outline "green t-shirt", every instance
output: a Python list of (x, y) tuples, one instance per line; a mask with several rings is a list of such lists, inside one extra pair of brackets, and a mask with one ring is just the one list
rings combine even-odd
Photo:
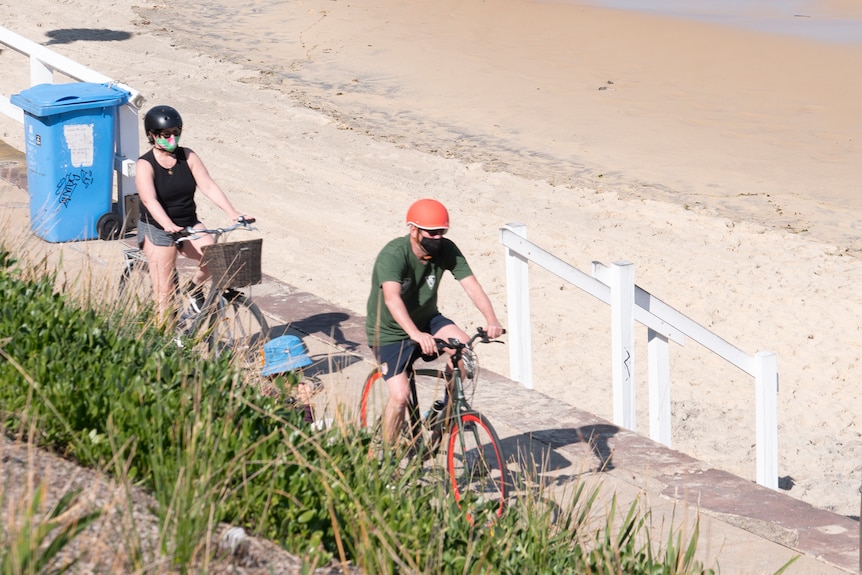
[(407, 334), (394, 319), (383, 300), (382, 283), (392, 280), (401, 284), (401, 297), (413, 322), (421, 329), (426, 329), (431, 318), (438, 313), (437, 294), (443, 273), (448, 270), (459, 281), (473, 274), (463, 254), (451, 240), (444, 237), (438, 255), (424, 265), (412, 251), (409, 234), (390, 241), (378, 254), (373, 270), (371, 290), (367, 305), (366, 333), (369, 345), (377, 346), (402, 341), (408, 338)]

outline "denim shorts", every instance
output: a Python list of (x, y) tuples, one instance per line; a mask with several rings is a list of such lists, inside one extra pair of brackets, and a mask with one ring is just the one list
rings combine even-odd
[[(175, 242), (179, 235), (170, 233), (150, 223), (139, 220), (137, 229), (138, 247), (142, 249), (145, 236), (153, 245), (163, 247), (169, 247), (171, 246), (178, 247)], [(201, 223), (198, 222), (194, 225), (196, 226)]]
[[(404, 372), (410, 368), (416, 360), (423, 356), (417, 343), (409, 339), (398, 342), (372, 347), (374, 354), (385, 380)], [(433, 335), (446, 326), (455, 323), (441, 314), (437, 314), (431, 319), (427, 328), (422, 330)], [(434, 357), (427, 357), (428, 361)]]
[(144, 240), (145, 236), (154, 246), (166, 247), (175, 246), (175, 235), (171, 234), (160, 228), (152, 224), (139, 220), (137, 226), (138, 247), (143, 248)]

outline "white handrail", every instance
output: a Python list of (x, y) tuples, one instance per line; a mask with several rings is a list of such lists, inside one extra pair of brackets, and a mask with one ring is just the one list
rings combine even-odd
[(775, 353), (762, 352), (749, 356), (709, 330), (634, 284), (634, 270), (630, 262), (617, 262), (608, 267), (593, 261), (593, 278), (526, 240), (526, 225), (514, 223), (500, 229), (500, 238), (507, 251), (507, 284), (510, 336), (510, 359), (511, 377), (529, 388), (533, 387), (530, 331), (528, 262), (533, 262), (612, 307), (612, 372), (614, 395), (614, 424), (635, 431), (634, 340), (634, 321), (648, 327), (650, 438), (671, 446), (670, 374), (668, 340), (684, 345), (687, 336), (755, 378), (757, 465), (757, 483), (773, 489), (778, 489), (777, 411), (778, 374)]
[[(137, 193), (134, 178), (136, 160), (139, 155), (139, 131), (138, 112), (145, 101), (144, 96), (138, 91), (52, 51), (4, 27), (0, 27), (0, 43), (29, 58), (30, 76), (30, 86), (55, 82), (54, 73), (59, 72), (75, 81), (110, 84), (129, 92), (130, 98), (119, 110), (115, 134), (117, 145), (113, 169), (117, 172), (118, 202), (121, 219), (127, 228), (133, 227), (134, 223), (125, 221), (128, 199)], [(20, 122), (24, 123), (24, 113), (20, 108), (12, 104), (10, 100), (11, 94), (0, 94), (0, 113)]]

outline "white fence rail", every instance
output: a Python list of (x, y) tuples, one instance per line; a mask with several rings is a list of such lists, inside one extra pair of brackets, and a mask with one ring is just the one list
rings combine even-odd
[(671, 447), (671, 421), (669, 340), (682, 345), (690, 338), (753, 377), (755, 382), (757, 483), (773, 489), (778, 489), (777, 410), (778, 375), (775, 353), (760, 352), (750, 356), (634, 284), (634, 266), (628, 262), (616, 262), (609, 267), (593, 262), (592, 278), (527, 240), (526, 226), (513, 223), (500, 229), (501, 243), (506, 247), (507, 288), (510, 342), (510, 376), (529, 388), (533, 388), (532, 345), (530, 329), (529, 261), (534, 263), (612, 307), (612, 363), (614, 424), (636, 431), (634, 321), (644, 324), (648, 330), (648, 371), (650, 438)]
[[(139, 131), (138, 112), (146, 99), (138, 91), (56, 53), (8, 29), (0, 27), (0, 43), (29, 58), (30, 78), (30, 86), (47, 83), (55, 83), (55, 71), (60, 73), (73, 80), (84, 82), (112, 84), (129, 92), (130, 100), (119, 109), (115, 140), (117, 144), (114, 167), (117, 174), (118, 204), (121, 217), (128, 228), (134, 227), (134, 222), (125, 222), (129, 209), (132, 205), (131, 199), (137, 194), (134, 179), (136, 161), (139, 155)], [(9, 101), (12, 94), (0, 94), (0, 113), (24, 124), (24, 112)]]

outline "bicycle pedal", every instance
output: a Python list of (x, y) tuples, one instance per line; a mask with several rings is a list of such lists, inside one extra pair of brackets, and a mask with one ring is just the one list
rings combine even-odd
[(429, 444), (424, 450), (422, 461), (427, 461), (434, 458), (438, 455), (442, 441), (442, 433), (437, 430), (432, 432)]
[(240, 291), (230, 288), (228, 288), (223, 291), (222, 296), (229, 302), (237, 301), (236, 300), (243, 295)]
[(178, 317), (176, 328), (177, 337), (182, 337), (184, 338), (189, 337), (192, 332), (197, 314), (185, 312)]
[(421, 461), (425, 462), (435, 458), (439, 451), (439, 438), (435, 444), (433, 437), (431, 446), (424, 447), (421, 451)]
[(196, 313), (186, 310), (179, 316), (178, 321), (178, 331), (182, 332), (187, 330), (186, 326), (190, 327), (197, 315)]
[(196, 314), (200, 313), (206, 303), (206, 299), (199, 285), (187, 291), (185, 294), (188, 304), (186, 313), (192, 314)]

